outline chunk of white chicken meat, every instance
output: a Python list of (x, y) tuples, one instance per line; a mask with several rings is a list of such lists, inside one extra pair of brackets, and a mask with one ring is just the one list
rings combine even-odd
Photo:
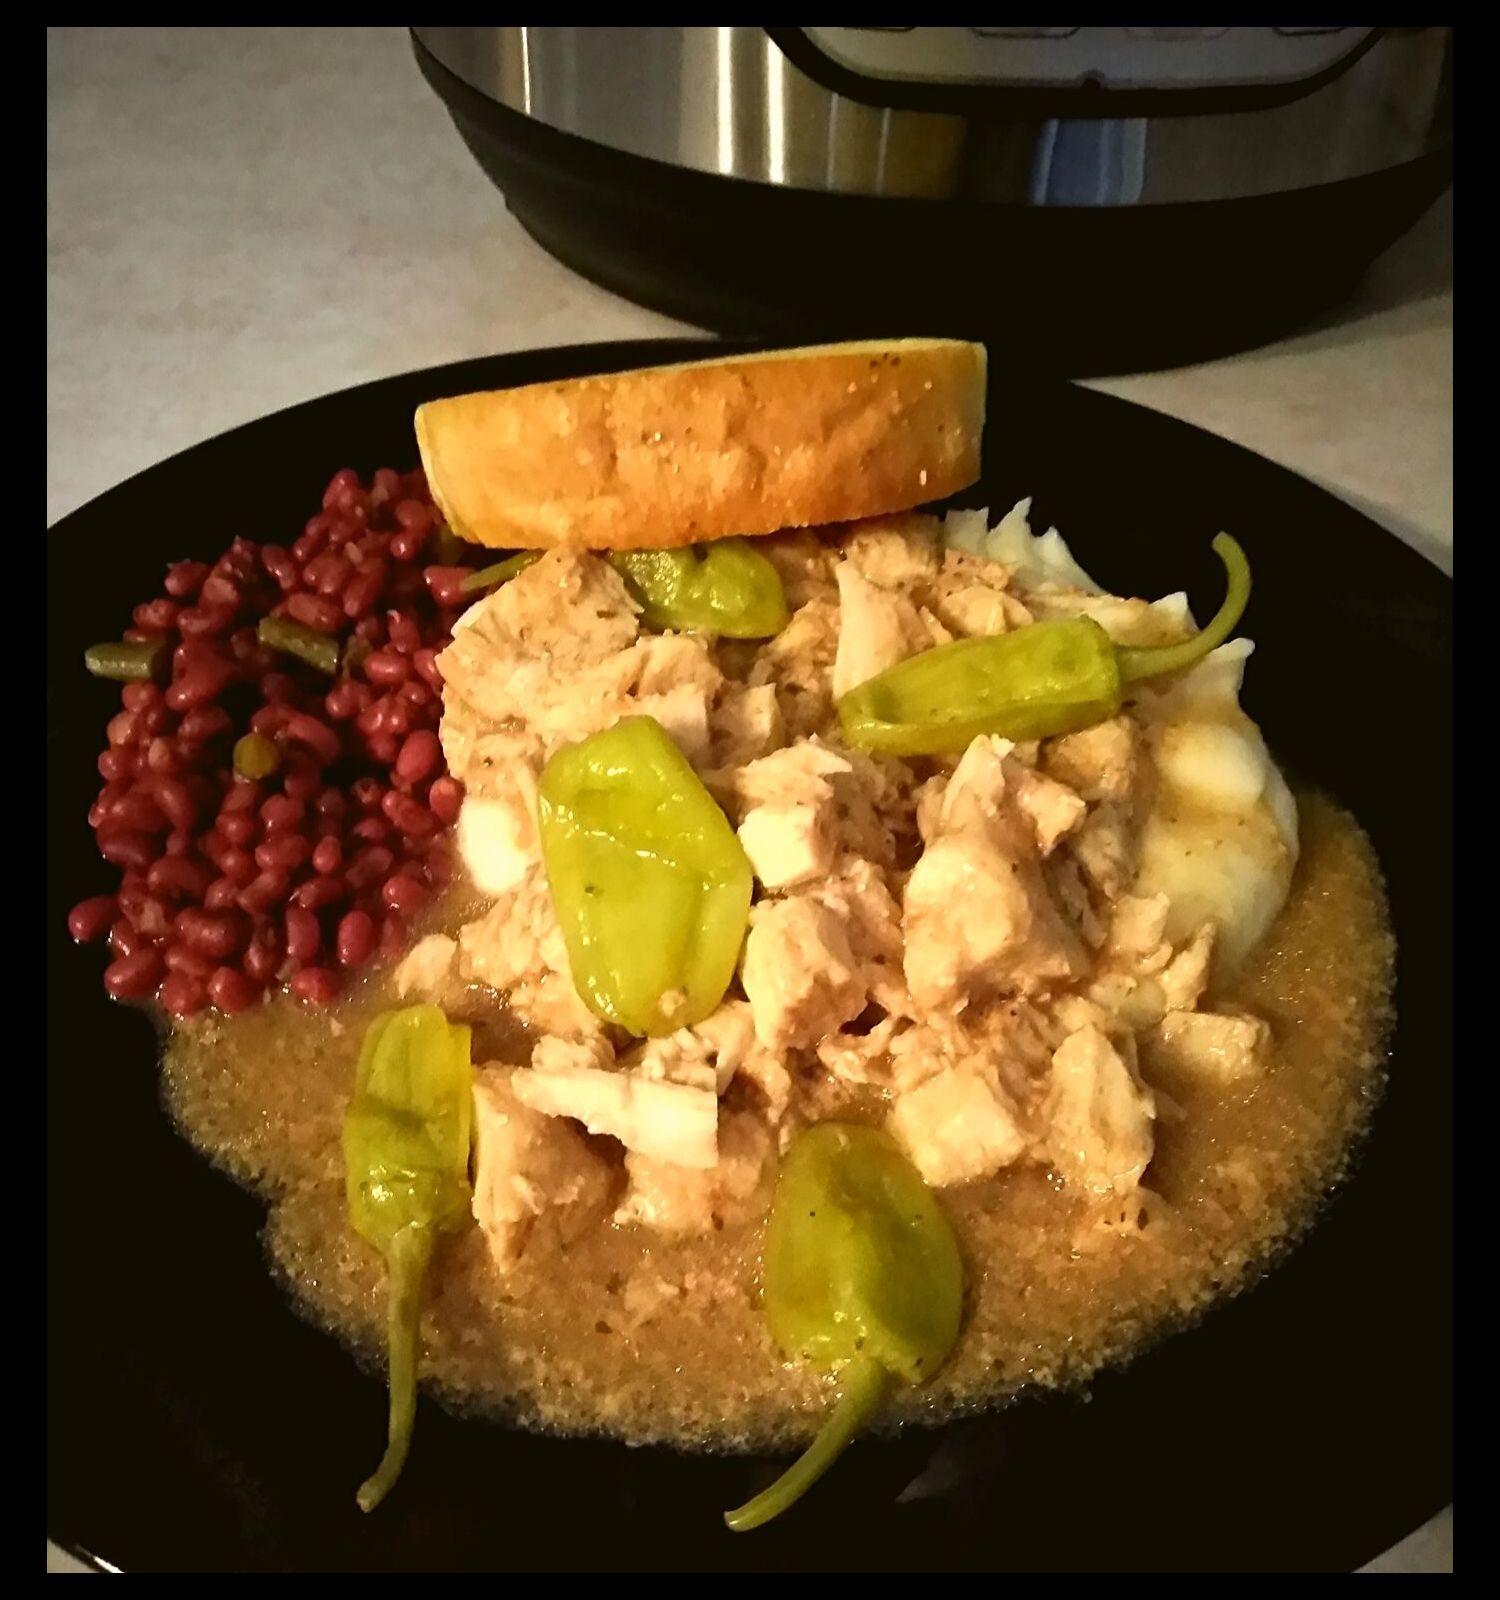
[(543, 873), (533, 869), (516, 888), (498, 896), (488, 911), (462, 928), (458, 937), (457, 971), (463, 980), (482, 983), (506, 995), (513, 1008), (531, 1024), (568, 1039), (597, 1035), (603, 1027), (579, 995), (571, 975), (566, 948)]
[(748, 1112), (720, 1110), (718, 1133), (718, 1159), (712, 1168), (704, 1169), (665, 1162), (629, 1150), (625, 1158), (626, 1189), (612, 1219), (619, 1224), (639, 1224), (666, 1236), (687, 1236), (713, 1232), (757, 1219), (767, 1207), (777, 1146), (773, 1133), (760, 1118)]
[(730, 682), (723, 686), (711, 723), (713, 766), (720, 770), (741, 766), (771, 753), (785, 742), (785, 728), (774, 685), (749, 686)]
[(1067, 1183), (1096, 1194), (1124, 1193), (1137, 1185), (1153, 1154), (1155, 1105), (1151, 1091), (1139, 1081), (1112, 1041), (1099, 1027), (1089, 1026), (1070, 1034), (1053, 1054), (1051, 1079), (1045, 1104), (1046, 1148), (1053, 1165)]
[(759, 1040), (774, 1051), (810, 1047), (860, 1014), (866, 1004), (867, 992), (858, 961), (851, 950), (845, 920), (809, 894), (800, 893), (754, 906), (740, 974)]
[[(472, 882), (481, 893), (499, 896), (516, 889), (541, 861), (537, 808), (537, 771), (530, 759), (515, 754), (507, 759), (493, 759), (481, 766), (484, 781), (465, 792), (456, 828), (456, 845)], [(487, 741), (480, 740), (476, 746), (477, 763), (484, 763), (483, 748)]]
[(716, 1163), (718, 1098), (713, 1086), (700, 1087), (647, 1077), (624, 1068), (603, 1066), (576, 1045), (569, 1054), (557, 1049), (558, 1040), (544, 1038), (534, 1049), (531, 1067), (516, 1070), (511, 1084), (520, 1102), (543, 1115), (575, 1119), (596, 1134), (615, 1137), (630, 1150), (659, 1161), (686, 1167), (711, 1168)]
[(838, 639), (832, 679), (835, 699), (907, 658), (947, 639), (947, 631), (936, 631), (906, 595), (880, 587), (864, 576), (852, 561), (845, 560), (836, 568), (840, 602)]
[(1265, 1072), (1271, 1041), (1270, 1026), (1262, 1019), (1243, 1014), (1175, 1010), (1167, 1012), (1154, 1032), (1147, 1037), (1142, 1049), (1148, 1070), (1167, 1078), (1222, 1090), (1251, 1083)]
[(933, 823), (936, 833), (910, 874), (904, 895), (905, 975), (913, 999), (930, 1010), (958, 1011), (973, 1001), (1009, 991), (1034, 992), (1079, 976), (1085, 967), (1084, 947), (1052, 898), (1031, 824), (1021, 815), (1005, 771), (1009, 742), (982, 735), (971, 743), (944, 792)]
[(945, 552), (939, 573), (924, 587), (922, 593), (937, 621), (954, 637), (978, 637), (998, 635), (1029, 624), (1033, 619), (1031, 608), (1010, 590), (1007, 568), (952, 549)]
[(1133, 807), (1142, 778), (1143, 747), (1138, 726), (1130, 717), (1123, 715), (1098, 723), (1091, 727), (1042, 742), (1041, 769), (1091, 802), (1109, 801)]
[(941, 525), (935, 518), (919, 514), (899, 514), (872, 519), (852, 525), (844, 544), (843, 555), (865, 579), (886, 589), (909, 591), (938, 574), (942, 564)]
[(475, 1159), (472, 1210), (494, 1260), (503, 1271), (516, 1264), (539, 1228), (550, 1229), (566, 1245), (607, 1214), (617, 1185), (617, 1172), (571, 1123), (544, 1115), (524, 1105), (513, 1092), (514, 1067), (488, 1063), (475, 1069), (473, 1094)]
[(968, 1064), (949, 1067), (897, 1097), (888, 1118), (887, 1128), (929, 1185), (939, 1187), (981, 1180), (1018, 1160), (1027, 1152), (1029, 1141), (1015, 1106), (992, 1076)]
[(795, 610), (786, 626), (758, 652), (749, 676), (750, 686), (774, 685), (787, 736), (804, 737), (817, 731), (827, 723), (833, 711), (832, 675), (838, 645), (839, 607), (836, 598), (813, 598)]
[(850, 772), (850, 763), (817, 740), (801, 740), (742, 768), (727, 779), (731, 809), (743, 817), (737, 833), (758, 879), (769, 890), (784, 890), (826, 874), (836, 853), (834, 776)]
[(413, 994), (426, 997), (433, 996), (441, 990), (453, 967), (458, 947), (455, 939), (441, 934), (431, 934), (420, 939), (399, 963), (393, 976), (398, 997), (404, 998)]
[(756, 549), (765, 555), (780, 577), (788, 606), (795, 610), (812, 600), (831, 600), (835, 593), (834, 570), (839, 559), (838, 552), (824, 543), (814, 534), (806, 532), (791, 532), (756, 541)]

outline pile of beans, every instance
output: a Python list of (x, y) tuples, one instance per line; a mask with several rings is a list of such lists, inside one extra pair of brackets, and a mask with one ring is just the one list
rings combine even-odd
[[(118, 890), (74, 906), (68, 928), (76, 941), (108, 940), (107, 992), (118, 999), (155, 999), (171, 1015), (242, 1010), (284, 983), (302, 1002), (327, 1004), (350, 975), (407, 947), (409, 925), (449, 873), (447, 830), (457, 816), (462, 791), (446, 770), (438, 737), (442, 682), (433, 661), (467, 600), (460, 587), (468, 567), (423, 564), (448, 535), (427, 494), (424, 476), (381, 469), (367, 487), (348, 469), (331, 479), (318, 512), (290, 548), (238, 539), (214, 565), (182, 560), (167, 569), (163, 595), (136, 607), (126, 641), (164, 641), (170, 651), (170, 678), (127, 683), (97, 766), (104, 783), (89, 814), (99, 851), (123, 872)], [(335, 678), (261, 644), (256, 625), (269, 614), (339, 639), (342, 671)], [(258, 782), (235, 774), (233, 750), (247, 732), (273, 744), (277, 771)]]

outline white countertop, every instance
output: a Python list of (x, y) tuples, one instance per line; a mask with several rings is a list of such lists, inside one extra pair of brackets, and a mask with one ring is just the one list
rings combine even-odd
[[(597, 289), (553, 261), (523, 233), (471, 158), (415, 66), (403, 29), (50, 29), (48, 33), (48, 523), (135, 472), (220, 431), (302, 399), (408, 369), (513, 349), (696, 331)], [(1109, 379), (1096, 386), (1191, 421), (1293, 468), (1338, 493), (1452, 572), (1452, 206), (1446, 198), (1371, 273), (1355, 302), (1308, 332), (1249, 355), (1178, 370)], [(1383, 1570), (1449, 1570), (1451, 1514), (1386, 1561)], [(49, 1568), (79, 1570), (49, 1549)]]

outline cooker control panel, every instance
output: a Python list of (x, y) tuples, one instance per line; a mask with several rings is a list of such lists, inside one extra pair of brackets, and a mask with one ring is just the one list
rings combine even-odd
[(1360, 47), (1375, 30), (1355, 27), (970, 27), (821, 27), (801, 30), (834, 64), (867, 77), (924, 85), (965, 85), (1060, 90), (1088, 85), (1123, 91), (1144, 91), (1290, 87), (1334, 68)]

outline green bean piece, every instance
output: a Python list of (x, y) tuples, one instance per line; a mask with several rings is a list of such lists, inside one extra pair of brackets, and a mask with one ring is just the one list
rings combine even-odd
[(168, 654), (167, 641), (161, 640), (106, 642), (89, 647), (84, 655), (86, 669), (94, 676), (121, 682), (151, 681), (159, 676)]
[(268, 648), (297, 658), (328, 676), (336, 675), (339, 659), (339, 641), (333, 636), (283, 617), (268, 617), (261, 619), (257, 629), (258, 640)]
[(474, 593), (499, 587), (540, 558), (540, 551), (523, 550), (500, 562), (472, 573), (462, 581), (461, 588), (466, 593)]
[(453, 531), (446, 522), (439, 520), (436, 531), (434, 549), (434, 562), (440, 565), (465, 565), (468, 554), (468, 547)]
[(251, 732), (238, 739), (233, 750), (233, 769), (238, 776), (252, 780), (259, 780), (269, 777), (277, 771), (281, 764), (280, 751), (273, 741), (257, 732)]

